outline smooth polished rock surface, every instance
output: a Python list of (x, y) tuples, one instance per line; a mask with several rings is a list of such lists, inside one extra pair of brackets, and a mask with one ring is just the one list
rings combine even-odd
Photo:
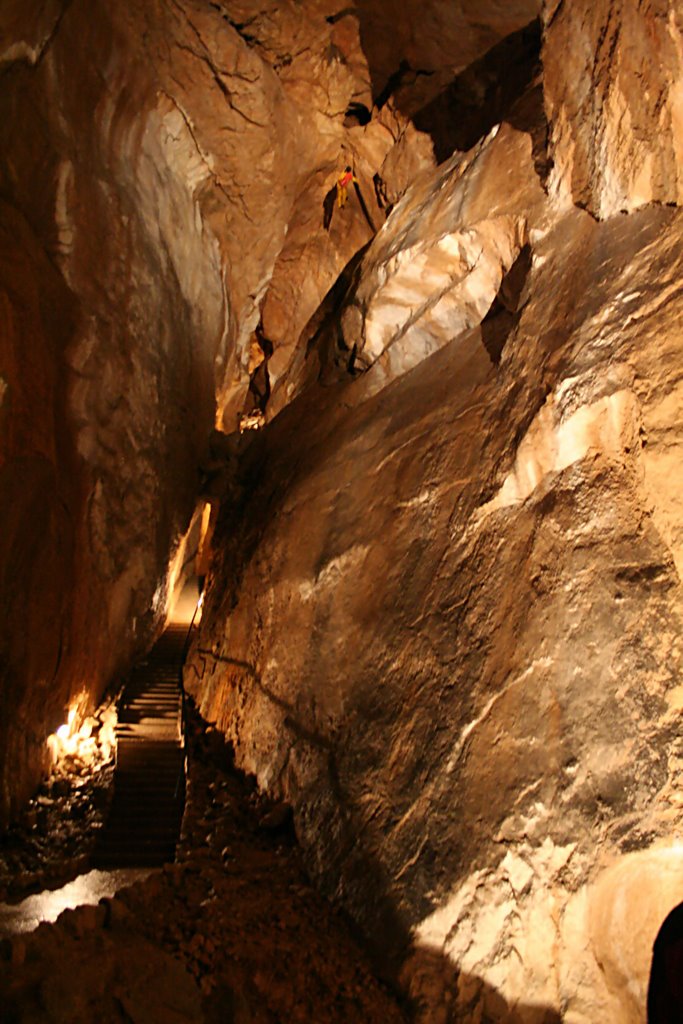
[(465, 331), (480, 324), (493, 305), (503, 281), (544, 216), (544, 197), (535, 172), (529, 135), (505, 125), (497, 128), (465, 156), (457, 154), (430, 175), (422, 175), (371, 245), (361, 262), (359, 287), (341, 315), (346, 347), (354, 352), (356, 364), (366, 368), (379, 360), (389, 382)]

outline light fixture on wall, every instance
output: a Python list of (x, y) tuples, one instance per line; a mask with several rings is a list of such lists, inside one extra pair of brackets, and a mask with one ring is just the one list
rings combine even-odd
[(116, 741), (115, 734), (117, 719), (116, 707), (114, 703), (105, 704), (94, 716), (83, 714), (84, 701), (82, 695), (73, 701), (69, 709), (66, 721), (46, 740), (54, 765), (69, 756), (76, 757), (82, 761), (91, 762), (99, 758), (108, 760), (115, 746)]

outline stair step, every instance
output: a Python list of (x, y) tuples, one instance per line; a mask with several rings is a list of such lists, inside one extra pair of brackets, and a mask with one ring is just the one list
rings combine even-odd
[[(147, 843), (156, 842), (168, 842), (177, 840), (179, 820), (159, 824), (153, 828), (147, 828), (137, 827), (133, 824), (120, 825), (120, 827), (113, 828), (107, 843), (127, 843), (131, 845), (135, 842)], [(99, 848), (103, 848), (106, 844), (102, 843)]]
[(186, 648), (187, 628), (166, 630), (144, 662), (135, 667), (129, 679), (120, 705), (117, 732), (117, 756), (113, 784), (113, 795), (107, 820), (98, 836), (93, 863), (99, 867), (156, 866), (173, 860), (181, 826), (185, 791), (185, 753), (182, 735), (182, 719), (181, 660)]

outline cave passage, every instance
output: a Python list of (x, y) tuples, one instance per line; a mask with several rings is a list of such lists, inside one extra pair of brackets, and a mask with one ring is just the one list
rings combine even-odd
[(143, 661), (134, 667), (122, 695), (118, 714), (116, 764), (113, 779), (113, 798), (93, 854), (93, 866), (102, 869), (164, 865), (173, 861), (181, 824), (185, 793), (185, 739), (183, 733), (182, 667), (188, 639), (186, 626), (170, 624)]
[[(679, 902), (683, 888), (683, 417), (683, 10), (680, 0), (185, 0), (0, 0), (0, 901), (0, 1008), (13, 1024), (284, 1023), (524, 1024), (665, 1021), (682, 998)], [(189, 576), (206, 580), (206, 601), (179, 680), (187, 628), (167, 621)], [(121, 869), (149, 872), (119, 889)], [(89, 902), (32, 928), (78, 898)]]
[(683, 1005), (683, 903), (671, 910), (661, 927), (654, 944), (647, 999), (647, 1024), (677, 1024), (682, 1019)]
[[(232, 751), (218, 731), (202, 721), (190, 701), (187, 708), (189, 772), (182, 834), (174, 862), (159, 869), (125, 869), (88, 872), (61, 889), (31, 897), (16, 905), (0, 905), (0, 984), (3, 1018), (18, 1024), (39, 1018), (43, 1024), (75, 1024), (119, 1021), (123, 1004), (136, 1020), (172, 1020), (181, 1024), (223, 1024), (227, 1019), (272, 1024), (283, 1021), (384, 1024), (406, 1024), (405, 1007), (376, 976), (372, 963), (344, 919), (312, 886), (293, 833), (290, 810), (259, 793), (254, 780), (235, 769)], [(32, 931), (40, 921), (55, 921), (54, 925)]]

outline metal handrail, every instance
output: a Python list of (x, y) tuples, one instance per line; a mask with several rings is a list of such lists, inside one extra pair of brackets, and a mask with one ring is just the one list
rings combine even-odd
[(189, 625), (184, 644), (178, 670), (178, 678), (181, 696), (181, 726), (186, 763), (188, 754), (186, 701), (187, 697), (184, 682), (184, 669), (190, 647), (192, 635), (197, 615), (203, 603), (204, 594), (202, 592), (199, 597)]

